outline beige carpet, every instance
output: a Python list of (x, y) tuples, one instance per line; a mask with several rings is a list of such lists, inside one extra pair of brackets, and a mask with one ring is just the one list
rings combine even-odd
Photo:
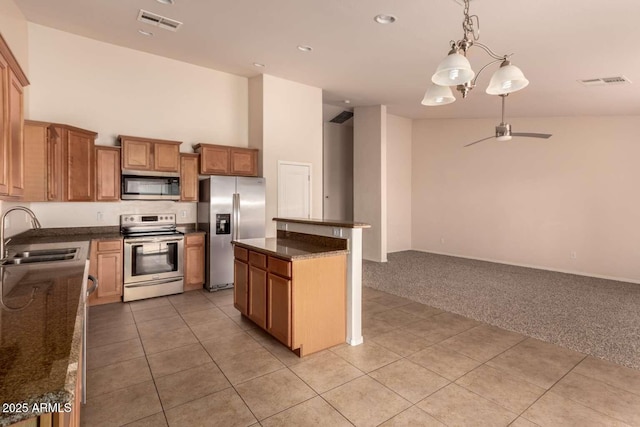
[(363, 281), (364, 285), (494, 325), (640, 370), (640, 285), (555, 272), (413, 251), (405, 251), (389, 254), (387, 263), (363, 262)]

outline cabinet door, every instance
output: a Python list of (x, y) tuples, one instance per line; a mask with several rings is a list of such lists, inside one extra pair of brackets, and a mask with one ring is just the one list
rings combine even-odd
[(24, 148), (26, 153), (28, 153), (28, 162), (25, 162), (25, 192), (22, 200), (32, 202), (40, 202), (47, 201), (47, 163), (48, 143), (49, 125), (45, 123), (25, 121), (24, 128)]
[(272, 274), (268, 274), (267, 321), (267, 331), (278, 340), (289, 347), (291, 347), (291, 318), (292, 314), (291, 299), (291, 280), (280, 277)]
[(180, 201), (191, 201), (198, 202), (198, 155), (190, 154), (180, 154), (180, 190), (181, 192)]
[(197, 234), (189, 234), (185, 236), (185, 260), (184, 264), (185, 268), (184, 273), (184, 285), (185, 291), (188, 290), (200, 289), (204, 283), (205, 279), (204, 250), (204, 235), (199, 233)]
[(6, 115), (8, 108), (8, 91), (9, 68), (7, 61), (0, 54), (0, 195), (7, 195), (9, 191), (9, 142), (7, 138), (8, 134), (8, 124), (6, 120)]
[(200, 150), (200, 174), (221, 175), (228, 175), (230, 171), (230, 150), (228, 147), (214, 146), (201, 145)]
[(249, 268), (247, 263), (241, 261), (236, 258), (234, 261), (234, 307), (239, 310), (242, 314), (247, 315), (248, 311), (247, 307), (248, 303), (248, 287), (249, 275), (248, 270)]
[(252, 320), (259, 326), (266, 330), (267, 304), (267, 271), (251, 266), (249, 268), (249, 292), (248, 317)]
[(120, 163), (120, 149), (117, 147), (106, 147), (96, 146), (95, 150), (96, 166), (96, 201), (120, 201), (120, 184), (121, 180)]
[(118, 239), (111, 240), (92, 240), (91, 245), (90, 274), (94, 275), (98, 280), (99, 284), (98, 288), (89, 298), (89, 304), (94, 305), (117, 302), (121, 300), (123, 289), (123, 255), (122, 240)]
[(152, 157), (152, 142), (148, 141), (134, 141), (123, 139), (122, 142), (122, 169), (145, 170), (153, 170)]
[(179, 144), (155, 142), (153, 148), (153, 169), (157, 171), (172, 172), (179, 172), (180, 163)]
[(23, 128), (24, 119), (23, 114), (23, 89), (22, 85), (13, 71), (9, 68), (9, 89), (8, 93), (9, 103), (9, 148), (10, 156), (9, 195), (19, 197), (24, 194), (24, 151)]
[(66, 154), (67, 158), (67, 165), (66, 201), (94, 201), (94, 137), (84, 133), (73, 130), (66, 130), (67, 134)]
[(257, 176), (257, 150), (251, 149), (230, 148), (230, 175), (253, 176)]

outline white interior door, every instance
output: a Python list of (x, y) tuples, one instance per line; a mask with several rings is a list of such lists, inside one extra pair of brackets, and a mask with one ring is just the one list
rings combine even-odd
[(294, 162), (278, 161), (278, 217), (285, 218), (310, 218), (311, 208), (311, 164)]

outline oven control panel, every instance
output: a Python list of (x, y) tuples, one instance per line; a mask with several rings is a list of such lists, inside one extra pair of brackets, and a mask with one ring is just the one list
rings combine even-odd
[(127, 226), (127, 227), (139, 225), (154, 226), (176, 225), (176, 215), (172, 213), (168, 214), (126, 214), (120, 216), (120, 222), (121, 226)]

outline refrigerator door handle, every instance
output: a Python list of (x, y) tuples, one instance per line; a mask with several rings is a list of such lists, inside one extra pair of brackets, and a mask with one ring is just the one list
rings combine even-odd
[(232, 227), (232, 240), (238, 240), (238, 231), (239, 211), (238, 194), (234, 193), (232, 197), (232, 207), (233, 213), (232, 218), (233, 222)]
[(241, 224), (241, 208), (240, 201), (241, 201), (239, 192), (235, 194), (236, 198), (236, 239), (240, 238), (239, 237)]

